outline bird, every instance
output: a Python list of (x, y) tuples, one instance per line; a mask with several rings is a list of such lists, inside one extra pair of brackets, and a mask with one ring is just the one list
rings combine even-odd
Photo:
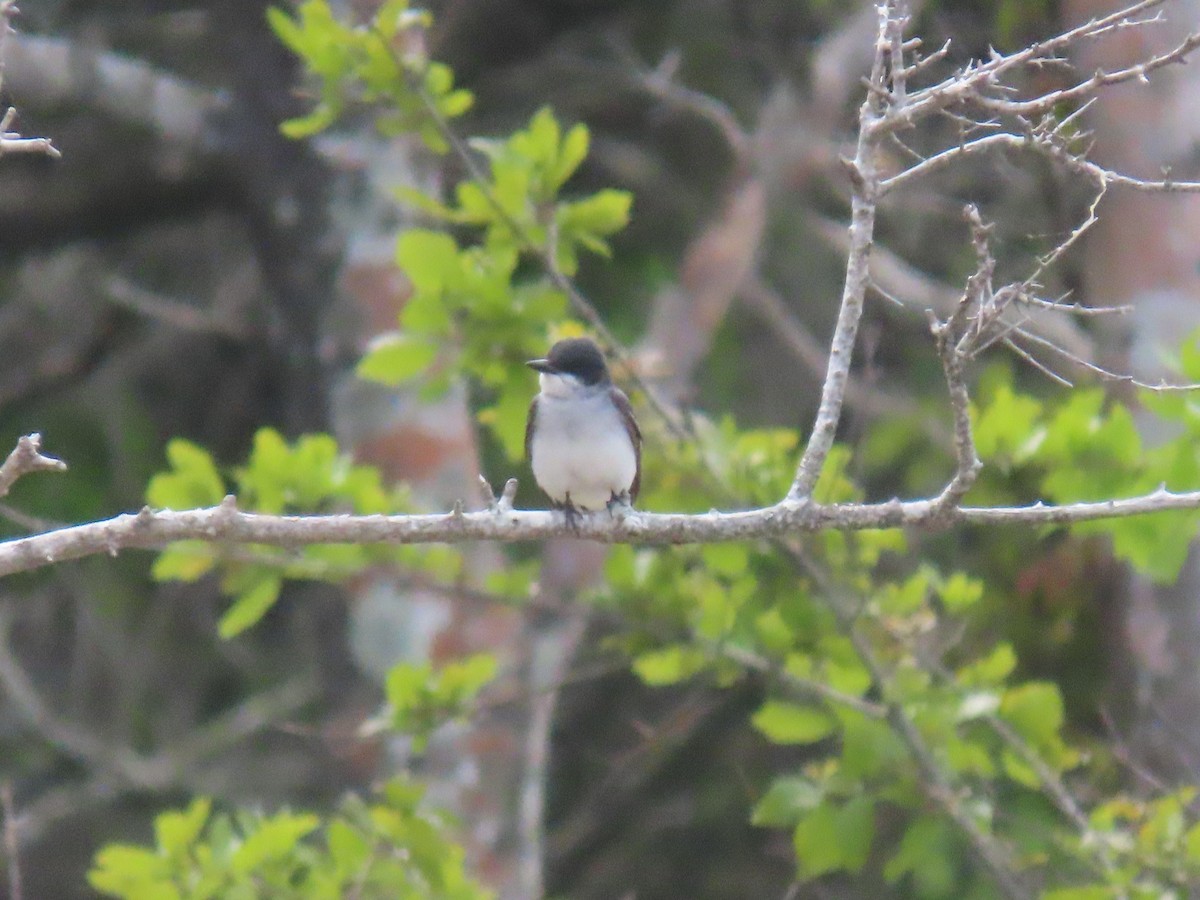
[(530, 360), (526, 365), (538, 372), (539, 391), (530, 405), (525, 432), (525, 452), (535, 479), (556, 509), (563, 509), (572, 521), (577, 512), (591, 512), (621, 504), (632, 505), (640, 489), (642, 437), (627, 396), (613, 383), (600, 348), (589, 338), (578, 337), (555, 342), (545, 358)]

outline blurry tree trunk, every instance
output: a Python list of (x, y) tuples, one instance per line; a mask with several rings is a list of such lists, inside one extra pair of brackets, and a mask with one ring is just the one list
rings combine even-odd
[[(1103, 199), (1100, 221), (1088, 237), (1082, 269), (1090, 304), (1134, 306), (1132, 317), (1101, 320), (1110, 324), (1104, 341), (1108, 367), (1152, 382), (1165, 373), (1165, 360), (1178, 349), (1179, 341), (1195, 329), (1200, 305), (1200, 196), (1113, 191)], [(1129, 584), (1124, 611), (1124, 672), (1116, 673), (1133, 691), (1133, 708), (1119, 711), (1129, 730), (1131, 743), (1158, 770), (1173, 777), (1200, 772), (1200, 555), (1194, 551), (1174, 586), (1159, 587), (1135, 576)], [(1196, 150), (1200, 135), (1200, 71), (1194, 66), (1172, 66), (1146, 84), (1130, 83), (1105, 91), (1088, 114), (1096, 142), (1093, 159), (1111, 169), (1145, 178), (1160, 178), (1163, 172), (1182, 180), (1200, 176)], [(1098, 42), (1079, 45), (1075, 59), (1082, 73), (1112, 69), (1176, 45), (1200, 22), (1200, 1), (1179, 0), (1162, 7), (1163, 22), (1149, 27), (1120, 29)], [(1069, 0), (1065, 9), (1070, 22), (1082, 22), (1120, 7), (1111, 0)], [(1143, 438), (1152, 445), (1157, 435), (1145, 430)]]

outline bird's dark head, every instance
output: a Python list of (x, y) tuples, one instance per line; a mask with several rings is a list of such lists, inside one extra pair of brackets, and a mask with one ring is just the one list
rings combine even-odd
[(531, 360), (526, 364), (542, 374), (571, 376), (586, 387), (608, 382), (610, 378), (604, 358), (598, 346), (589, 338), (580, 337), (567, 339), (556, 342), (551, 348), (546, 358)]

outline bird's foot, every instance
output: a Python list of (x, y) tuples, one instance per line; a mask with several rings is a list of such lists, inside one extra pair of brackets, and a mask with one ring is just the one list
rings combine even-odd
[(619, 513), (622, 518), (633, 511), (632, 502), (628, 491), (624, 491), (620, 493), (612, 492), (610, 499), (606, 504), (606, 508), (611, 518), (615, 518)]
[(580, 528), (580, 522), (583, 516), (582, 511), (575, 506), (568, 493), (564, 502), (554, 502), (553, 507), (563, 513), (567, 524), (571, 531), (579, 534)]

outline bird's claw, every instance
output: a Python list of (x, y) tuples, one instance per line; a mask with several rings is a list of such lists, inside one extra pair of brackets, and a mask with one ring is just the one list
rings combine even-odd
[(577, 534), (580, 532), (580, 522), (584, 513), (573, 504), (568, 493), (565, 502), (554, 502), (553, 507), (563, 513), (569, 529)]
[(633, 511), (632, 502), (627, 490), (620, 493), (613, 492), (610, 499), (606, 504), (606, 508), (611, 518), (615, 518), (619, 511), (622, 517)]

